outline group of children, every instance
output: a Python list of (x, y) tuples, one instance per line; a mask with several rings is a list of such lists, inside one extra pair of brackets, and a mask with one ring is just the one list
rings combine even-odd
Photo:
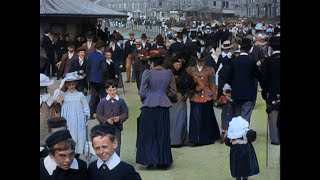
[[(48, 78), (44, 75), (40, 73), (40, 109), (43, 108), (44, 104), (49, 107), (57, 103), (61, 106), (61, 110), (54, 109), (56, 113), (55, 116), (60, 116), (66, 119), (66, 126), (72, 138), (75, 142), (75, 146), (74, 150), (76, 158), (79, 158), (80, 154), (83, 154), (86, 140), (86, 129), (87, 121), (90, 116), (90, 111), (88, 103), (83, 93), (76, 90), (77, 81), (84, 78), (76, 72), (72, 72), (66, 74), (59, 87), (51, 98), (50, 94), (46, 90), (47, 86), (53, 85), (53, 81)], [(226, 83), (223, 88), (223, 94), (218, 101), (223, 105), (221, 115), (222, 141), (228, 146), (230, 146), (230, 166), (231, 174), (234, 178), (246, 180), (248, 176), (251, 176), (259, 173), (259, 167), (255, 152), (252, 143), (256, 138), (256, 131), (249, 129), (249, 123), (240, 116), (238, 117), (233, 117), (231, 102), (231, 87)], [(117, 95), (117, 86), (110, 82), (104, 87), (107, 93), (107, 97), (103, 98), (98, 105), (96, 118), (100, 123), (113, 128), (112, 133), (116, 142), (115, 146), (114, 141), (110, 142), (115, 151), (115, 155), (109, 154), (108, 158), (112, 157), (118, 159), (120, 155), (121, 139), (121, 132), (123, 128), (122, 124), (128, 119), (128, 108), (124, 100)], [(92, 140), (94, 150), (95, 150), (98, 157), (107, 155), (101, 155), (99, 148), (105, 148), (102, 146), (97, 148)], [(88, 169), (96, 169), (98, 174), (93, 176), (102, 177), (102, 175), (96, 167), (96, 165), (90, 165)], [(48, 115), (46, 119), (42, 119), (40, 124), (47, 124)], [(104, 162), (98, 160), (97, 165), (98, 165)], [(97, 136), (103, 136), (98, 133)], [(95, 138), (92, 135), (91, 140)]]

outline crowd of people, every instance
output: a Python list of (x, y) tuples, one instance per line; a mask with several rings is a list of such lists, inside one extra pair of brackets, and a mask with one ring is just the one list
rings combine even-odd
[[(40, 60), (47, 59), (47, 65), (40, 64), (40, 125), (49, 127), (53, 117), (65, 120), (66, 129), (55, 135), (41, 132), (40, 138), (48, 136), (45, 144), (48, 152), (48, 156), (41, 156), (40, 164), (41, 178), (46, 179), (51, 176), (64, 176), (60, 171), (64, 171), (79, 179), (83, 178), (96, 179), (106, 177), (113, 179), (142, 179), (132, 166), (120, 161), (121, 132), (124, 123), (129, 117), (129, 108), (123, 99), (117, 95), (117, 88), (127, 83), (136, 83), (141, 103), (141, 112), (137, 120), (136, 163), (143, 165), (148, 169), (171, 169), (173, 162), (171, 148), (187, 146), (200, 146), (212, 144), (219, 140), (230, 147), (230, 168), (232, 177), (244, 180), (251, 176), (259, 173), (259, 167), (252, 143), (256, 138), (256, 132), (250, 128), (251, 115), (255, 105), (259, 88), (261, 88), (261, 94), (267, 105), (271, 144), (280, 145), (279, 116), (280, 108), (280, 30), (270, 25), (266, 28), (263, 23), (256, 24), (208, 25), (200, 27), (183, 28), (182, 31), (170, 33), (165, 37), (159, 34), (151, 44), (148, 40), (147, 34), (143, 33), (140, 38), (136, 38), (134, 33), (129, 33), (129, 39), (125, 42), (122, 34), (116, 31), (106, 35), (107, 29), (103, 32), (95, 35), (90, 32), (86, 33), (86, 42), (77, 48), (74, 43), (67, 43), (67, 52), (61, 55), (61, 59), (56, 65), (52, 59), (50, 31), (46, 31), (42, 41)], [(96, 119), (101, 124), (91, 129), (91, 141), (98, 160), (91, 163), (87, 170), (79, 158), (84, 151), (87, 124), (89, 119)], [(46, 88), (54, 83), (48, 76), (54, 76), (56, 71), (61, 84), (51, 97)], [(214, 107), (222, 108), (220, 128), (218, 124)], [(91, 95), (89, 103), (84, 99), (87, 94)], [(126, 81), (122, 81), (121, 76), (126, 71)], [(187, 112), (188, 99), (190, 103), (190, 116)], [(50, 71), (50, 65), (58, 69)], [(217, 48), (221, 48), (221, 54), (217, 53)], [(53, 164), (48, 168), (47, 163)]]

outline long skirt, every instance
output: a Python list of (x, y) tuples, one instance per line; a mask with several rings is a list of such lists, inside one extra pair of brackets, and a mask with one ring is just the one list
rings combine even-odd
[(230, 151), (230, 169), (232, 177), (237, 178), (242, 177), (246, 177), (254, 175), (259, 173), (259, 166), (258, 162), (254, 148), (250, 142), (246, 143), (248, 144), (240, 144), (232, 145)]
[(218, 124), (214, 113), (213, 104), (213, 100), (203, 103), (199, 103), (191, 101), (190, 104), (191, 104), (190, 117), (189, 138), (189, 142), (191, 143), (206, 144), (213, 144), (216, 140), (220, 139), (220, 133)]
[(139, 131), (138, 135), (137, 144), (136, 163), (144, 165), (171, 165), (173, 161), (172, 158), (170, 138), (170, 124), (169, 107), (141, 107), (141, 113), (139, 125)]
[(169, 109), (170, 115), (170, 133), (171, 145), (182, 145), (185, 143), (186, 143), (188, 135), (187, 126), (187, 106), (186, 101), (183, 101), (183, 100), (175, 104)]

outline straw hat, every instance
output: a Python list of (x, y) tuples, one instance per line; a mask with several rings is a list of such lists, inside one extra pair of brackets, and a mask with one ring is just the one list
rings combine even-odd
[(223, 49), (229, 49), (233, 47), (233, 43), (232, 45), (231, 43), (228, 39), (227, 41), (224, 41), (222, 46), (220, 47)]

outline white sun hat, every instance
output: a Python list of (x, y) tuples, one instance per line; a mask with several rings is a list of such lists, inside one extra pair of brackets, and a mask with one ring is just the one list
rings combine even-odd
[(247, 121), (240, 116), (232, 118), (232, 119), (229, 124), (227, 137), (230, 139), (235, 139), (243, 137), (249, 129), (249, 125), (248, 121)]
[(46, 75), (45, 75), (41, 73), (40, 74), (40, 86), (49, 86), (53, 84), (54, 82), (53, 78), (51, 81)]

